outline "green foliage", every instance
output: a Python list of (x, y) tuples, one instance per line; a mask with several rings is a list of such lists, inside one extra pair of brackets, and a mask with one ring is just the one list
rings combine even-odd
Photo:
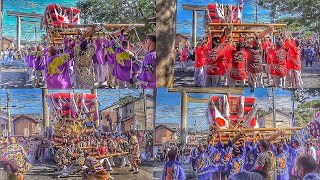
[[(81, 18), (84, 19), (87, 24), (96, 23), (122, 24), (135, 24), (139, 23), (146, 24), (146, 28), (137, 28), (137, 32), (140, 38), (143, 39), (149, 34), (155, 34), (155, 24), (149, 24), (150, 19), (155, 18), (156, 11), (156, 6), (155, 1), (145, 0), (87, 0), (79, 2), (77, 6), (81, 9)], [(128, 39), (136, 43), (138, 40), (134, 31), (130, 31), (128, 35)]]
[(265, 115), (268, 114), (268, 113), (269, 112), (262, 109), (260, 107), (257, 111), (257, 115), (260, 117)]
[(127, 96), (125, 96), (119, 99), (117, 103), (116, 101), (113, 105), (120, 105), (121, 106), (133, 101), (137, 100), (139, 98), (129, 95)]
[(314, 115), (315, 111), (314, 109), (308, 108), (298, 108), (296, 109), (295, 110), (295, 118), (296, 126), (306, 128), (308, 123), (309, 123)]
[[(270, 10), (270, 15), (274, 18), (279, 20), (276, 22), (284, 22), (288, 24), (289, 28), (297, 28), (299, 27), (304, 29), (305, 28), (310, 31), (315, 31), (320, 32), (320, 10), (319, 12), (320, 6), (320, 1), (316, 0), (280, 0), (282, 1), (276, 0), (260, 0), (258, 4), (262, 7)], [(289, 16), (284, 16), (285, 13)]]

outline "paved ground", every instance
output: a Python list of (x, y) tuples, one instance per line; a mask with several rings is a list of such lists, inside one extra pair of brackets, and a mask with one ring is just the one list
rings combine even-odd
[[(153, 162), (142, 162), (140, 169), (139, 167), (140, 173), (138, 174), (132, 174), (132, 172), (129, 172), (129, 168), (128, 167), (124, 168), (119, 168), (113, 167), (114, 171), (111, 172), (111, 176), (116, 180), (151, 180), (153, 167)], [(50, 162), (46, 162), (48, 163), (40, 163), (34, 164), (31, 170), (26, 174), (25, 179), (28, 180), (49, 180), (56, 179), (57, 172), (54, 171), (55, 167), (56, 167), (54, 163)], [(81, 180), (81, 173), (76, 173), (78, 174), (71, 175), (66, 178), (61, 178), (59, 179), (66, 180)], [(0, 180), (6, 180), (4, 171), (0, 167)]]
[[(193, 66), (195, 64), (191, 61), (189, 61), (187, 72), (183, 72), (181, 69), (181, 65), (179, 61), (176, 61), (174, 65), (174, 74), (175, 78), (174, 86), (177, 87), (193, 87), (194, 80), (193, 78), (194, 74), (194, 70)], [(302, 65), (302, 79), (304, 84), (304, 88), (320, 88), (320, 60), (319, 60), (312, 66), (314, 67), (305, 67), (305, 63), (303, 60)]]

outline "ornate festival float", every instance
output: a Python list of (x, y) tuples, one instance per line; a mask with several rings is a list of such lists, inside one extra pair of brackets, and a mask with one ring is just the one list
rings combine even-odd
[[(244, 4), (243, 0), (237, 5), (225, 4), (220, 4), (216, 3), (207, 5), (207, 9), (204, 16), (204, 27), (206, 34), (205, 41), (210, 45), (212, 42), (212, 38), (216, 37), (220, 39), (222, 37), (226, 34), (226, 29), (230, 30), (228, 38), (227, 36), (225, 41), (234, 42), (238, 42), (240, 37), (244, 37), (253, 33), (258, 33), (262, 32), (269, 27), (273, 26), (272, 38), (279, 35), (279, 31), (286, 27), (286, 24), (268, 24), (248, 23), (244, 23), (242, 17)], [(251, 38), (253, 37), (248, 37)]]
[(236, 96), (230, 96), (224, 95), (222, 96), (213, 96), (209, 102), (206, 113), (206, 117), (209, 124), (209, 134), (208, 138), (214, 138), (216, 144), (219, 141), (226, 143), (230, 140), (234, 145), (234, 143), (238, 144), (246, 140), (253, 141), (257, 141), (261, 139), (266, 139), (270, 142), (277, 141), (275, 142), (285, 139), (289, 139), (293, 135), (299, 136), (298, 131), (303, 128), (296, 127), (280, 128), (273, 127), (267, 128), (260, 128), (259, 125), (257, 111), (256, 99), (252, 97)]
[(101, 24), (81, 24), (80, 16), (81, 10), (76, 8), (70, 7), (66, 7), (55, 4), (51, 4), (46, 7), (42, 20), (42, 26), (46, 31), (47, 35), (46, 39), (47, 43), (55, 46), (64, 44), (64, 37), (69, 37), (69, 39), (76, 39), (78, 36), (88, 32), (88, 30), (94, 30), (93, 39), (97, 39), (99, 37), (105, 37), (117, 40), (117, 36), (120, 35), (121, 30), (124, 29), (129, 31), (134, 30), (133, 34), (138, 37), (137, 38), (139, 41), (139, 37), (136, 28), (144, 28), (146, 24), (107, 24), (109, 23)]

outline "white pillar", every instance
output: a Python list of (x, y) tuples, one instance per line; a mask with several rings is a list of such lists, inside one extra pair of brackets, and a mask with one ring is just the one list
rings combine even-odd
[(197, 35), (196, 36), (197, 21), (196, 22), (197, 16), (197, 11), (195, 10), (193, 10), (193, 14), (192, 27), (192, 43), (193, 47), (196, 47)]
[(17, 22), (16, 37), (16, 42), (17, 40), (16, 44), (19, 51), (20, 50), (20, 46), (21, 36), (20, 38), (21, 34), (21, 17), (19, 16), (17, 16)]

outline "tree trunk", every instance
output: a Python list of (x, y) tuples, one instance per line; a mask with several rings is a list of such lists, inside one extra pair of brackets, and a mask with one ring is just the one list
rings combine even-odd
[(156, 71), (157, 75), (157, 87), (172, 87), (174, 80), (174, 65), (175, 55), (174, 51), (175, 47), (176, 25), (177, 1), (178, 0), (157, 0), (156, 3), (157, 14), (156, 12), (157, 20), (156, 19), (157, 27), (156, 31), (157, 41), (157, 67)]

